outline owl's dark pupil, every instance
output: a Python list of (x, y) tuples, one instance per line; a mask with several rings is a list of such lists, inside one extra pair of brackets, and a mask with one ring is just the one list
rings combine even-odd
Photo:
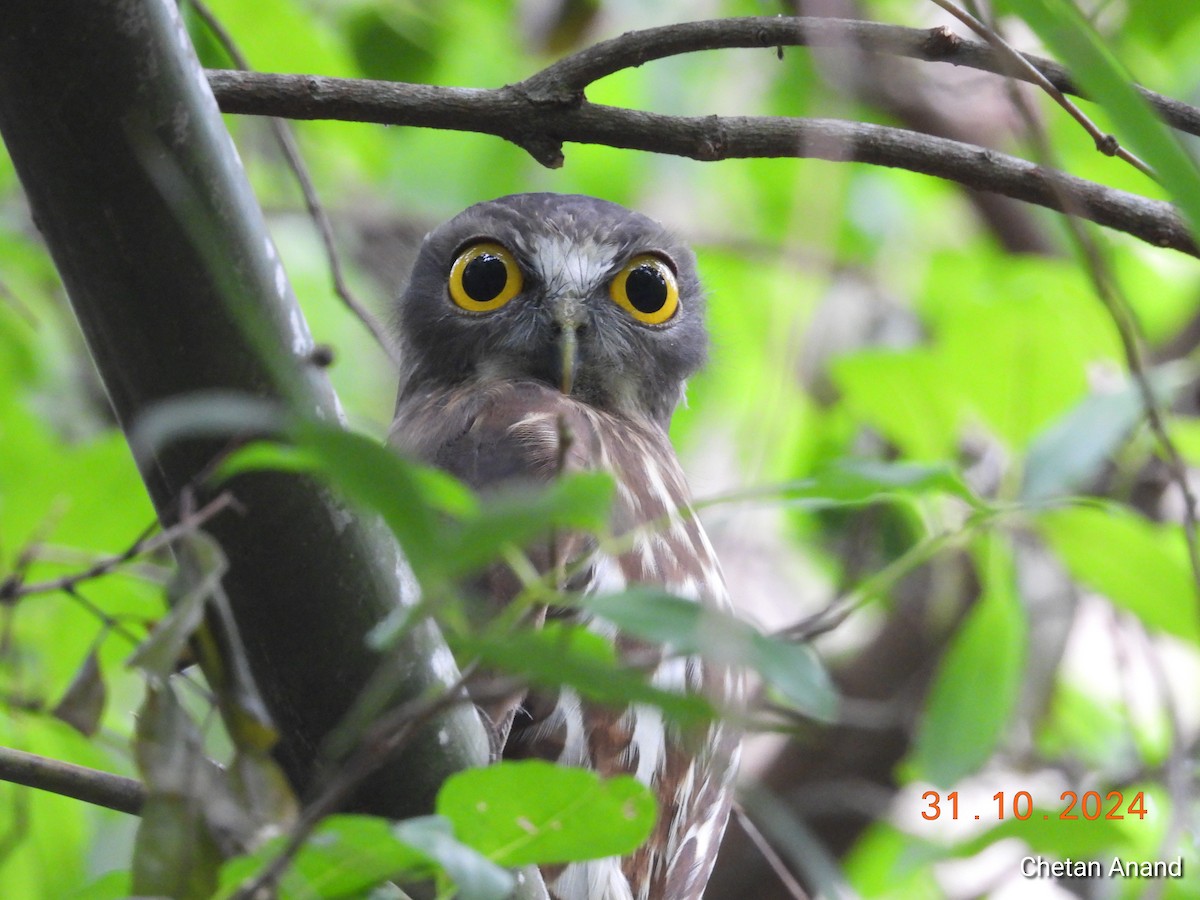
[(627, 276), (625, 287), (629, 302), (639, 311), (646, 314), (652, 314), (662, 309), (667, 299), (667, 284), (664, 276), (657, 267), (648, 264), (635, 267)]
[(508, 271), (503, 260), (494, 254), (482, 253), (470, 261), (465, 267), (462, 274), (462, 282), (463, 290), (469, 298), (479, 303), (485, 303), (491, 301), (503, 291), (508, 279)]

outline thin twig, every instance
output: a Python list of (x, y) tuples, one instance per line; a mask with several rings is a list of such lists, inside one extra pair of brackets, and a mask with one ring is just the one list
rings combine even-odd
[[(269, 121), (274, 136), (301, 190), (307, 211), (317, 229), (325, 251), (335, 292), (345, 305), (364, 325), (394, 365), (399, 365), (398, 357), (381, 323), (356, 297), (346, 282), (330, 219), (318, 196), (310, 173), (301, 153), (294, 133), (286, 121), (273, 117)], [(202, 0), (189, 0), (193, 9), (238, 69), (245, 71), (251, 71), (249, 63), (228, 31)]]
[[(1169, 433), (1158, 398), (1150, 381), (1139, 324), (1128, 300), (1123, 293), (1096, 240), (1081, 223), (1079, 212), (1074, 208), (1069, 189), (1060, 192), (1066, 226), (1083, 259), (1094, 290), (1114, 323), (1130, 375), (1134, 382), (1145, 410), (1150, 430), (1165, 459), (1171, 479), (1180, 491), (1184, 502), (1183, 517), (1184, 538), (1197, 599), (1195, 614), (1200, 621), (1200, 542), (1198, 538), (1197, 500), (1188, 475), (1187, 465)], [(1013, 92), (1014, 104), (1024, 120), (1039, 159), (1047, 161), (1046, 171), (1051, 174), (1050, 188), (1058, 191), (1057, 173), (1053, 166), (1053, 148), (1043, 128), (1017, 92)]]
[[(1163, 665), (1161, 654), (1141, 622), (1135, 619), (1135, 633), (1139, 636), (1143, 655), (1159, 697), (1162, 712), (1168, 724), (1170, 736), (1170, 750), (1165, 765), (1165, 786), (1171, 801), (1169, 821), (1160, 840), (1158, 858), (1167, 859), (1184, 839), (1194, 812), (1192, 805), (1194, 760), (1184, 738), (1184, 728), (1169, 677)], [(1143, 896), (1152, 900), (1162, 896), (1162, 886), (1151, 885)]]
[(153, 536), (149, 536), (145, 533), (121, 553), (101, 559), (82, 571), (45, 581), (25, 584), (15, 573), (0, 584), (0, 603), (7, 602), (29, 595), (61, 591), (70, 592), (80, 584), (109, 574), (124, 564), (140, 556), (152, 553), (198, 528), (221, 512), (236, 504), (233, 496), (227, 492), (223, 492), (195, 513)]
[(732, 810), (741, 828), (777, 878), (784, 889), (795, 900), (809, 900), (808, 895), (789, 870), (784, 862), (739, 803), (734, 803)]
[(1074, 118), (1093, 139), (1097, 150), (1106, 155), (1119, 158), (1133, 166), (1148, 177), (1157, 181), (1157, 176), (1148, 164), (1120, 145), (1114, 135), (1102, 131), (1097, 125), (1030, 61), (1012, 47), (996, 31), (947, 0), (930, 0), (936, 5), (957, 19), (983, 38), (1014, 66), (1022, 79), (1037, 85)]
[(444, 691), (435, 696), (410, 701), (389, 712), (374, 724), (361, 743), (359, 750), (347, 760), (313, 800), (305, 806), (298, 820), (290, 830), (285, 846), (254, 878), (239, 888), (236, 898), (254, 898), (264, 888), (275, 884), (323, 818), (334, 812), (352, 795), (353, 791), (401, 749), (417, 728), (454, 704), (473, 701), (465, 690), (470, 673), (464, 673)]
[(774, 636), (801, 642), (809, 642), (837, 628), (851, 615), (873, 598), (882, 595), (898, 580), (943, 551), (969, 539), (993, 514), (989, 510), (971, 516), (960, 528), (938, 533), (920, 542), (870, 576), (861, 581), (853, 590), (835, 597), (822, 609), (794, 624), (776, 632)]
[[(1069, 208), (1064, 221), (1084, 261), (1095, 291), (1108, 312), (1116, 328), (1129, 371), (1138, 389), (1152, 433), (1167, 459), (1169, 474), (1184, 498), (1183, 530), (1195, 591), (1200, 602), (1200, 553), (1198, 549), (1196, 501), (1188, 476), (1187, 466), (1169, 434), (1147, 371), (1137, 319), (1114, 277), (1097, 242)], [(1167, 786), (1171, 795), (1173, 812), (1161, 845), (1164, 855), (1179, 840), (1186, 826), (1192, 790), (1190, 752), (1184, 741), (1182, 727), (1166, 675), (1152, 650), (1145, 653), (1162, 699), (1163, 708), (1170, 730), (1171, 741), (1166, 766)], [(1023, 117), (1039, 157), (1052, 160), (1053, 148), (1040, 124), (1018, 94), (1013, 92), (1015, 105)], [(1200, 618), (1199, 602), (1193, 611)]]
[(134, 815), (139, 815), (147, 795), (145, 787), (137, 780), (5, 747), (0, 747), (0, 780), (54, 793), (99, 806)]

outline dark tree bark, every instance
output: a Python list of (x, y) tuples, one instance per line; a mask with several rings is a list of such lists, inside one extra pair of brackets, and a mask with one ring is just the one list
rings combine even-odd
[[(57, 266), (118, 420), (127, 434), (153, 405), (205, 391), (237, 392), (271, 400), (295, 414), (337, 420), (338, 403), (323, 373), (305, 360), (312, 343), (238, 159), (172, 2), (16, 0), (6, 4), (0, 38), (0, 130)], [(402, 598), (402, 569), (395, 541), (373, 520), (358, 518), (315, 482), (289, 473), (241, 474), (230, 483), (243, 511), (224, 513), (207, 526), (230, 559), (225, 585), (250, 668), (280, 733), (277, 755), (299, 791), (310, 790), (321, 744), (383, 663), (394, 669), (388, 689), (392, 705), (451, 684), (456, 675), (445, 646), (432, 626), (417, 628), (390, 659), (367, 648), (364, 637)], [(473, 708), (460, 704), (441, 714), (364, 786), (359, 805), (375, 812), (399, 817), (428, 810), (445, 775), (486, 759), (486, 740)], [(225, 440), (178, 441), (139, 458), (139, 468), (162, 521), (178, 516), (180, 494), (195, 484), (225, 445)]]

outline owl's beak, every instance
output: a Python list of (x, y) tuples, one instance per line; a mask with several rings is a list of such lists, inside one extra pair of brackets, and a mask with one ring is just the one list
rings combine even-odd
[(559, 339), (559, 345), (561, 356), (561, 389), (563, 393), (568, 395), (572, 392), (575, 374), (577, 355), (577, 344), (576, 325), (563, 325)]
[(557, 299), (553, 307), (554, 319), (559, 328), (559, 343), (561, 380), (560, 387), (562, 392), (569, 395), (573, 388), (577, 365), (577, 355), (578, 345), (577, 332), (583, 316), (584, 307), (579, 298), (568, 295)]

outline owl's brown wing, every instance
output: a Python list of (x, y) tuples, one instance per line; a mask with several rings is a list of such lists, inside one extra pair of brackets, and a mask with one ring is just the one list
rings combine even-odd
[[(667, 437), (657, 426), (604, 413), (537, 382), (492, 382), (410, 399), (400, 405), (392, 439), (397, 446), (453, 474), (482, 492), (521, 482), (547, 482), (564, 470), (599, 469), (612, 472), (618, 485), (611, 530), (628, 538), (625, 551), (614, 555), (594, 553), (578, 587), (586, 592), (617, 592), (632, 584), (652, 584), (705, 605), (724, 608), (728, 601), (719, 566), (700, 524), (690, 512), (688, 490)], [(572, 864), (545, 872), (552, 894), (559, 900), (614, 898), (693, 900), (702, 894), (727, 819), (738, 736), (718, 721), (702, 734), (680, 734), (656, 708), (639, 705), (615, 710), (588, 703), (567, 687), (553, 694), (532, 693), (489, 712), (504, 735), (503, 755), (510, 758), (534, 757), (592, 769), (603, 775), (631, 774), (649, 786), (659, 799), (660, 815), (652, 838), (631, 857)], [(588, 626), (613, 639), (626, 660), (650, 669), (653, 683), (665, 689), (703, 693), (721, 703), (735, 701), (741, 686), (736, 674), (695, 658), (663, 657), (661, 651), (618, 634), (597, 620)], [(488, 603), (503, 607), (519, 588), (510, 573), (493, 571), (481, 585)], [(534, 564), (548, 566), (551, 556), (572, 561), (593, 548), (580, 536), (565, 535)]]

